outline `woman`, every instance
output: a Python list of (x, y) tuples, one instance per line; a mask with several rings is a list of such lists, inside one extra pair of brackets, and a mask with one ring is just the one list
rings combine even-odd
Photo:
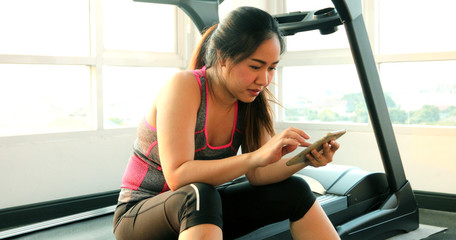
[[(177, 73), (159, 93), (152, 108), (138, 128), (138, 135), (131, 158), (123, 177), (119, 202), (114, 218), (114, 233), (118, 239), (210, 239), (235, 238), (268, 224), (287, 219), (291, 221), (290, 228), (294, 239), (338, 239), (336, 232), (305, 181), (292, 175), (308, 165), (304, 163), (286, 167), (287, 158), (282, 157), (300, 146), (309, 146), (307, 133), (299, 129), (289, 128), (278, 135), (274, 133), (269, 93), (266, 88), (272, 80), (280, 56), (284, 50), (284, 43), (275, 20), (267, 12), (251, 7), (241, 7), (231, 12), (222, 23), (207, 30), (202, 39), (193, 57), (190, 70)], [(331, 162), (339, 144), (333, 141), (325, 145), (322, 152), (314, 151), (307, 156), (312, 166), (319, 167)], [(249, 181), (238, 183), (224, 184), (244, 175)], [(236, 154), (241, 145), (243, 154)]]

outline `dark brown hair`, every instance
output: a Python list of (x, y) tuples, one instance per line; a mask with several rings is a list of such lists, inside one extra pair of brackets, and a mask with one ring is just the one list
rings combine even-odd
[[(206, 65), (207, 68), (216, 67), (219, 61), (228, 59), (232, 60), (234, 64), (241, 62), (255, 52), (260, 45), (266, 40), (277, 37), (280, 43), (281, 55), (285, 50), (285, 44), (279, 29), (277, 21), (268, 13), (260, 9), (252, 7), (241, 7), (230, 12), (220, 24), (213, 26), (205, 31), (192, 57), (189, 69), (199, 69)], [(272, 136), (275, 135), (272, 116), (273, 112), (269, 102), (277, 102), (269, 90), (265, 88), (253, 102), (249, 103), (239, 102), (239, 109), (243, 117), (242, 125), (244, 137), (242, 144), (243, 152), (251, 152), (259, 148), (261, 143), (262, 133), (265, 131)], [(208, 85), (210, 88), (212, 84), (208, 81)]]
[(191, 59), (190, 62), (188, 69), (192, 70), (204, 68), (202, 67), (205, 66), (205, 57), (207, 48), (207, 44), (213, 31), (217, 28), (217, 24), (211, 27), (203, 32), (202, 37), (200, 41), (194, 51)]

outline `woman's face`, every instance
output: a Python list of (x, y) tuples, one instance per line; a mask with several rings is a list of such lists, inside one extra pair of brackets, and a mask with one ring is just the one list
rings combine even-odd
[(280, 56), (280, 43), (276, 36), (264, 41), (253, 54), (237, 64), (233, 65), (231, 71), (228, 71), (230, 64), (234, 64), (230, 61), (227, 61), (227, 67), (224, 68), (227, 89), (236, 99), (246, 103), (254, 101), (257, 96), (269, 85), (273, 78)]

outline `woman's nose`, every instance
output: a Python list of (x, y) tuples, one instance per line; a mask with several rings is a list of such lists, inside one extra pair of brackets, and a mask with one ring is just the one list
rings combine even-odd
[(258, 76), (256, 82), (256, 84), (263, 86), (268, 86), (269, 82), (270, 82), (269, 77), (270, 77), (268, 71), (263, 71), (265, 72), (261, 72)]

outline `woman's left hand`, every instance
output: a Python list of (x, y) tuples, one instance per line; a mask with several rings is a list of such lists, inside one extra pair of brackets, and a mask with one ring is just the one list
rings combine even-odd
[(323, 146), (322, 144), (323, 148), (319, 153), (316, 149), (314, 149), (309, 153), (306, 156), (306, 157), (312, 166), (317, 167), (325, 166), (333, 160), (333, 156), (337, 150), (338, 150), (340, 145), (335, 141), (331, 141), (328, 143), (324, 143)]

